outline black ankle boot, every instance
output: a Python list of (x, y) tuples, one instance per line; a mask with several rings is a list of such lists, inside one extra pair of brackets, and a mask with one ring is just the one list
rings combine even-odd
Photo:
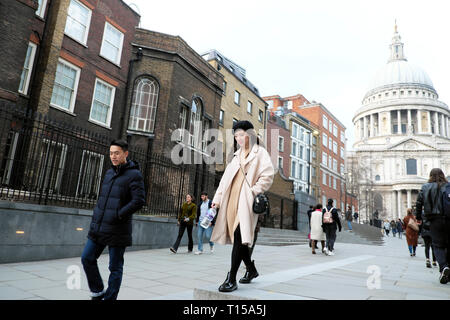
[(222, 292), (229, 292), (233, 291), (237, 289), (237, 285), (236, 280), (232, 281), (230, 279), (230, 272), (228, 272), (227, 277), (224, 283), (219, 287), (219, 291)]
[(241, 283), (247, 284), (251, 282), (251, 280), (259, 276), (259, 275), (254, 264), (254, 260), (253, 260), (250, 265), (245, 274), (244, 277), (239, 280), (240, 284)]

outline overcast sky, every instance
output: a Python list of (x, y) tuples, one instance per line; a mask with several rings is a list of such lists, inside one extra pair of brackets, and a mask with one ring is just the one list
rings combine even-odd
[(347, 148), (351, 150), (354, 140), (352, 119), (377, 71), (386, 64), (389, 56), (389, 47), (394, 31), (394, 22), (397, 18), (398, 31), (405, 45), (405, 55), (410, 63), (421, 67), (428, 73), (439, 95), (439, 100), (450, 105), (450, 0), (379, 0), (375, 1), (359, 0), (310, 0), (306, 1), (280, 0), (225, 0), (221, 1), (205, 0), (168, 0), (160, 1), (138, 0), (124, 0), (129, 4), (136, 4), (141, 15), (141, 28), (179, 36), (200, 54), (214, 48), (245, 69), (247, 77), (260, 91), (261, 96), (278, 95), (284, 97), (302, 93), (308, 100), (320, 102), (344, 124), (348, 141)]

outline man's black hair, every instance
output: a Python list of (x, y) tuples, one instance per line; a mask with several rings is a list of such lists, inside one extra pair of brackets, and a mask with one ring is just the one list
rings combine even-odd
[(114, 146), (113, 145), (121, 147), (124, 152), (127, 151), (128, 151), (128, 144), (125, 140), (121, 139), (116, 139), (111, 142), (110, 146)]
[(208, 193), (204, 191), (201, 193), (201, 195), (208, 196)]
[(332, 205), (334, 201), (332, 200), (334, 199), (328, 199), (328, 205)]

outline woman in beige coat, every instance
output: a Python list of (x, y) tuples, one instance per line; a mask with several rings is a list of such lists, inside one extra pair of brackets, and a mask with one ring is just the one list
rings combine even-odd
[(219, 287), (219, 291), (229, 292), (237, 289), (236, 276), (242, 260), (246, 264), (247, 271), (245, 280), (240, 283), (248, 283), (258, 276), (254, 263), (250, 258), (250, 252), (254, 239), (254, 234), (258, 219), (258, 215), (254, 213), (252, 209), (254, 198), (257, 194), (268, 191), (273, 182), (274, 170), (270, 156), (257, 137), (252, 124), (248, 121), (237, 121), (233, 127), (234, 139), (234, 153), (226, 168), (212, 202), (212, 206), (220, 209), (217, 217), (216, 224), (211, 237), (211, 241), (221, 244), (233, 243), (231, 262), (231, 268), (224, 283)]

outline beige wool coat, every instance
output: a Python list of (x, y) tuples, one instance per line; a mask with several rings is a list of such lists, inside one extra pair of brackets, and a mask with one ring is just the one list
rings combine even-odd
[[(254, 234), (258, 219), (258, 214), (253, 213), (252, 209), (254, 198), (257, 194), (268, 191), (273, 182), (274, 174), (274, 170), (270, 156), (266, 149), (255, 144), (247, 157), (243, 162), (242, 168), (246, 174), (246, 178), (251, 187), (244, 180), (239, 198), (238, 207), (238, 212), (242, 242), (250, 246), (253, 244)], [(211, 241), (221, 244), (232, 243), (227, 233), (227, 206), (230, 195), (231, 185), (235, 176), (240, 169), (239, 161), (240, 157), (241, 149), (235, 152), (232, 160), (226, 168), (212, 201), (219, 209), (215, 226), (212, 233)]]

